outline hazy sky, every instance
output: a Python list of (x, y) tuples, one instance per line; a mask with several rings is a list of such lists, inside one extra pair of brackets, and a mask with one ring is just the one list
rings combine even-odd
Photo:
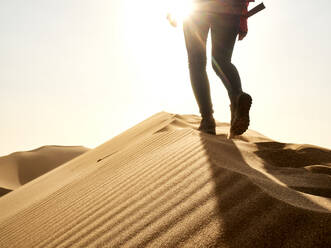
[[(183, 114), (198, 114), (198, 109), (190, 86), (186, 54), (182, 30), (172, 28), (165, 19), (168, 0), (0, 0), (0, 7), (0, 119), (0, 156), (16, 151), (33, 149), (43, 145), (82, 145), (93, 148), (155, 113), (162, 111)], [(330, 74), (331, 42), (330, 16), (331, 2), (327, 0), (276, 0), (264, 0), (267, 9), (249, 20), (249, 34), (245, 40), (237, 43), (233, 59), (241, 75), (243, 87), (253, 98), (250, 128), (280, 142), (307, 143), (331, 148), (331, 113), (330, 108), (331, 78)], [(208, 67), (216, 119), (222, 122), (230, 122), (229, 101), (224, 87), (211, 68), (209, 58)]]

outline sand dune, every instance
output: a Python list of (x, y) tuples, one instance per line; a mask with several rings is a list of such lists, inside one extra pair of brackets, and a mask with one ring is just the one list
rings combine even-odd
[(237, 139), (227, 141), (228, 124), (218, 123), (216, 136), (201, 133), (196, 130), (200, 120), (197, 116), (187, 115), (176, 115), (162, 112), (153, 116), (100, 146), (32, 181), (0, 199), (0, 247), (219, 247), (331, 247), (331, 180), (330, 176), (331, 160), (331, 151), (317, 146), (279, 143), (251, 130)]
[(44, 146), (30, 151), (20, 152), (16, 152), (4, 157), (0, 157), (0, 196), (1, 196), (13, 190), (40, 176), (66, 162), (89, 150), (88, 148), (77, 146)]

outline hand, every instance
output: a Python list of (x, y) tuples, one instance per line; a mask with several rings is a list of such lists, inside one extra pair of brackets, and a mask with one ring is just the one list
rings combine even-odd
[(177, 27), (177, 23), (175, 19), (174, 20), (169, 12), (167, 15), (167, 19), (169, 22), (173, 27)]
[(238, 40), (242, 40), (246, 37), (247, 33), (248, 32), (244, 32), (240, 31), (239, 34)]

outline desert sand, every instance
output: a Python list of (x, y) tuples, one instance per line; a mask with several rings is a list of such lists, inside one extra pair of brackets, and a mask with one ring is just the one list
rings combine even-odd
[(0, 157), (0, 196), (18, 188), (30, 181), (42, 175), (89, 150), (90, 149), (80, 146), (44, 146), (30, 151), (18, 152), (13, 153), (7, 156)]
[(276, 142), (250, 129), (243, 135), (232, 140), (226, 138), (229, 127), (228, 123), (217, 123), (217, 136), (209, 135), (197, 131), (200, 118), (193, 115), (179, 115), (162, 112), (151, 117), (100, 146), (83, 154), (22, 186), (0, 198), (0, 247), (204, 247), (331, 247), (331, 151), (321, 147)]

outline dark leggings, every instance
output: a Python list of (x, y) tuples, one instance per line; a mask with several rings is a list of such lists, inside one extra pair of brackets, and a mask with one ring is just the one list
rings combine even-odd
[(239, 74), (236, 68), (231, 62), (232, 55), (234, 46), (238, 32), (240, 16), (231, 15), (216, 15), (197, 13), (190, 17), (184, 24), (184, 30), (185, 40), (188, 56), (190, 76), (192, 86), (195, 97), (199, 107), (200, 112), (202, 116), (207, 116), (213, 113), (212, 101), (211, 100), (209, 83), (206, 71), (206, 43), (209, 30), (211, 30), (212, 48), (212, 65), (215, 72), (219, 76), (227, 90), (231, 103), (235, 98), (236, 96), (242, 92), (241, 82)]

